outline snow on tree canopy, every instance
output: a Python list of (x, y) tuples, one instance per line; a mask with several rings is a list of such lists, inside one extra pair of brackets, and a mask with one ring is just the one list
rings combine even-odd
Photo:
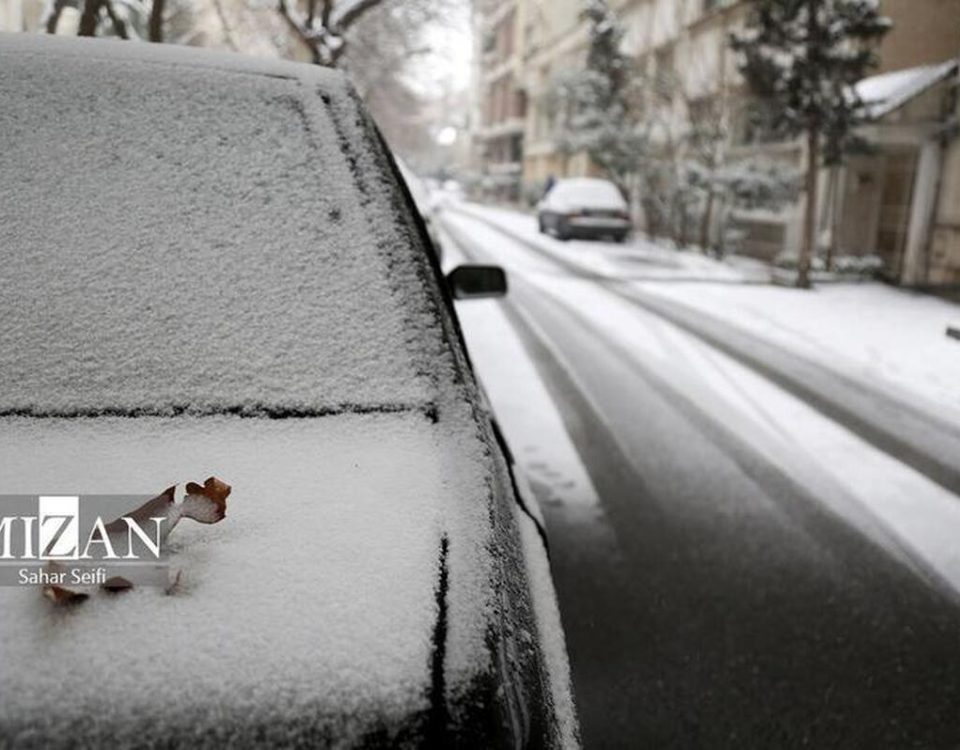
[[(350, 149), (363, 148), (359, 134), (344, 135), (320, 96), (282, 66), (271, 76), (170, 62), (168, 58), (104, 61), (102, 51), (68, 58), (24, 52), (9, 36), (0, 47), (0, 318), (0, 412), (27, 414), (217, 412), (319, 412), (364, 407), (423, 407), (434, 400), (429, 369), (440, 336), (412, 256), (420, 250), (392, 212), (378, 207), (367, 195), (381, 174), (366, 174)], [(360, 133), (350, 111), (344, 118)]]

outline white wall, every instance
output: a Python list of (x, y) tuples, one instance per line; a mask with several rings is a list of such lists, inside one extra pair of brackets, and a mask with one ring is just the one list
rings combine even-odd
[(23, 31), (22, 6), (21, 0), (0, 0), (0, 31)]

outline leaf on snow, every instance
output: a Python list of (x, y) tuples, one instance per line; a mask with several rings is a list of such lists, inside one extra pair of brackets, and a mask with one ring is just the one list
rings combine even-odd
[[(111, 539), (128, 536), (128, 526), (124, 519), (130, 519), (142, 528), (148, 528), (153, 519), (160, 519), (160, 541), (162, 545), (181, 518), (188, 518), (204, 524), (214, 524), (226, 517), (226, 502), (232, 487), (213, 476), (207, 478), (202, 486), (194, 482), (187, 483), (185, 498), (178, 504), (175, 499), (176, 486), (170, 487), (138, 508), (111, 522), (103, 527)], [(90, 594), (86, 587), (70, 587), (61, 585), (47, 584), (42, 587), (42, 594), (55, 604), (75, 604), (87, 599)], [(133, 583), (121, 576), (113, 576), (101, 585), (104, 590), (115, 593), (133, 588)], [(175, 580), (167, 589), (167, 593), (172, 593), (179, 583), (182, 571), (178, 571)], [(57, 563), (51, 562), (47, 567), (52, 571), (63, 569)]]

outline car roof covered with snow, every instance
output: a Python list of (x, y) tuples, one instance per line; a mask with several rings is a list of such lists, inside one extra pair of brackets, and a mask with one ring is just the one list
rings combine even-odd
[(548, 209), (565, 210), (581, 208), (587, 208), (617, 210), (626, 210), (627, 204), (618, 188), (611, 181), (594, 178), (569, 178), (558, 180), (544, 198), (541, 206)]
[(444, 294), (375, 130), (343, 77), (316, 67), (131, 43), (0, 35), (0, 467), (0, 494), (154, 494), (172, 484), (215, 475), (234, 486), (223, 523), (177, 530), (170, 563), (183, 574), (173, 594), (145, 586), (118, 596), (100, 592), (76, 608), (56, 609), (32, 588), (0, 588), (0, 620), (5, 653), (0, 678), (0, 738), (28, 746), (142, 744), (224, 745), (450, 743), (465, 731), (481, 743), (560, 740), (544, 719), (552, 711), (525, 583), (509, 475), (485, 418)]

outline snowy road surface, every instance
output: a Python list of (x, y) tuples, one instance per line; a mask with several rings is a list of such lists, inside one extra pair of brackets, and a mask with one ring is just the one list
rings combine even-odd
[[(652, 248), (541, 240), (544, 252), (517, 238), (526, 230), (521, 216), (463, 207), (443, 212), (445, 262), (495, 262), (507, 268), (512, 289), (506, 302), (472, 301), (457, 306), (472, 357), (519, 464), (529, 477), (544, 511), (586, 746), (769, 747), (950, 747), (960, 744), (960, 498), (911, 464), (902, 462), (789, 390), (635, 302), (628, 292), (669, 286), (669, 294), (721, 304), (769, 290), (741, 285), (757, 275)], [(954, 426), (947, 418), (933, 435), (948, 435)], [(710, 283), (664, 283), (705, 278)]]

